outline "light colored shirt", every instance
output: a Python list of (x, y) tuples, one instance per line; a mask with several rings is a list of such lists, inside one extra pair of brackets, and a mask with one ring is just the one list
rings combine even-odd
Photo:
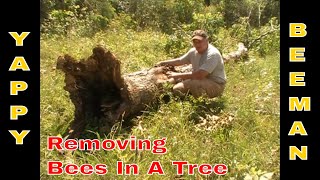
[(191, 48), (188, 52), (179, 58), (179, 60), (183, 62), (185, 64), (192, 64), (193, 71), (196, 71), (200, 69), (207, 71), (209, 73), (207, 77), (208, 78), (213, 80), (217, 82), (218, 83), (226, 83), (227, 78), (226, 75), (224, 66), (224, 62), (222, 56), (220, 52), (217, 48), (210, 44), (209, 44), (207, 49), (204, 53), (200, 54), (199, 54), (195, 48)]

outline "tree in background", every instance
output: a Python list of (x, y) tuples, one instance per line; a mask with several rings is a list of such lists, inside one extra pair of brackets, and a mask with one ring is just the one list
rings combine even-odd
[(205, 29), (211, 37), (211, 41), (215, 42), (217, 46), (226, 47), (226, 43), (231, 43), (231, 41), (226, 41), (226, 37), (230, 37), (242, 42), (250, 48), (268, 42), (262, 49), (260, 45), (259, 51), (265, 53), (269, 51), (265, 49), (273, 44), (277, 44), (278, 35), (271, 34), (278, 29), (280, 10), (279, 0), (179, 0), (40, 0), (40, 14), (41, 30), (43, 34), (52, 35), (52, 34), (63, 35), (91, 36), (100, 31), (108, 30), (108, 26), (111, 21), (118, 23), (119, 28), (132, 29), (137, 31), (146, 30), (160, 31), (170, 36), (166, 46), (167, 52), (171, 55), (179, 54), (189, 47), (188, 40), (190, 33), (195, 29)]
[(249, 21), (250, 26), (259, 27), (269, 22), (272, 17), (277, 17), (279, 20), (280, 16), (280, 5), (278, 0), (236, 0), (238, 1), (230, 0), (224, 0), (222, 1), (221, 2), (222, 6), (221, 10), (222, 10), (224, 14), (224, 18), (227, 26), (231, 26), (235, 23), (242, 17), (247, 17)]

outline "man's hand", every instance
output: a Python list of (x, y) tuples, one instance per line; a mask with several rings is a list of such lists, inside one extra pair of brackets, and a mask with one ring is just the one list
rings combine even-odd
[(181, 73), (169, 72), (166, 73), (168, 78), (170, 79), (171, 78), (176, 79), (180, 78)]
[(167, 72), (166, 74), (168, 78), (168, 82), (175, 84), (182, 81), (181, 76), (180, 78), (181, 73), (169, 72), (171, 71)]

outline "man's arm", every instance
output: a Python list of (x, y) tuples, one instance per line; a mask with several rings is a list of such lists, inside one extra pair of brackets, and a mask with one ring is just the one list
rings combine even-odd
[(183, 80), (188, 79), (195, 79), (199, 80), (203, 79), (208, 76), (209, 73), (207, 71), (200, 69), (199, 70), (191, 72), (183, 73), (173, 73), (168, 76), (168, 78), (181, 79)]
[(190, 50), (185, 54), (182, 56), (178, 58), (168, 60), (164, 61), (162, 61), (156, 64), (156, 66), (163, 66), (167, 65), (172, 66), (178, 66), (191, 63), (190, 60), (190, 54), (192, 50), (192, 49)]
[(165, 60), (167, 61), (162, 61), (158, 63), (157, 62), (157, 66), (163, 66), (167, 65), (172, 66), (178, 66), (183, 65), (186, 63), (182, 61), (178, 58), (174, 58), (176, 59)]

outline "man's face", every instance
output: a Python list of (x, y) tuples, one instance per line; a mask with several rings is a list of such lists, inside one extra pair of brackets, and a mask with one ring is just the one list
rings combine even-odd
[(208, 40), (204, 38), (205, 39), (199, 40), (200, 39), (195, 39), (191, 42), (193, 42), (193, 45), (198, 52), (198, 53), (202, 54), (207, 48), (208, 44)]

